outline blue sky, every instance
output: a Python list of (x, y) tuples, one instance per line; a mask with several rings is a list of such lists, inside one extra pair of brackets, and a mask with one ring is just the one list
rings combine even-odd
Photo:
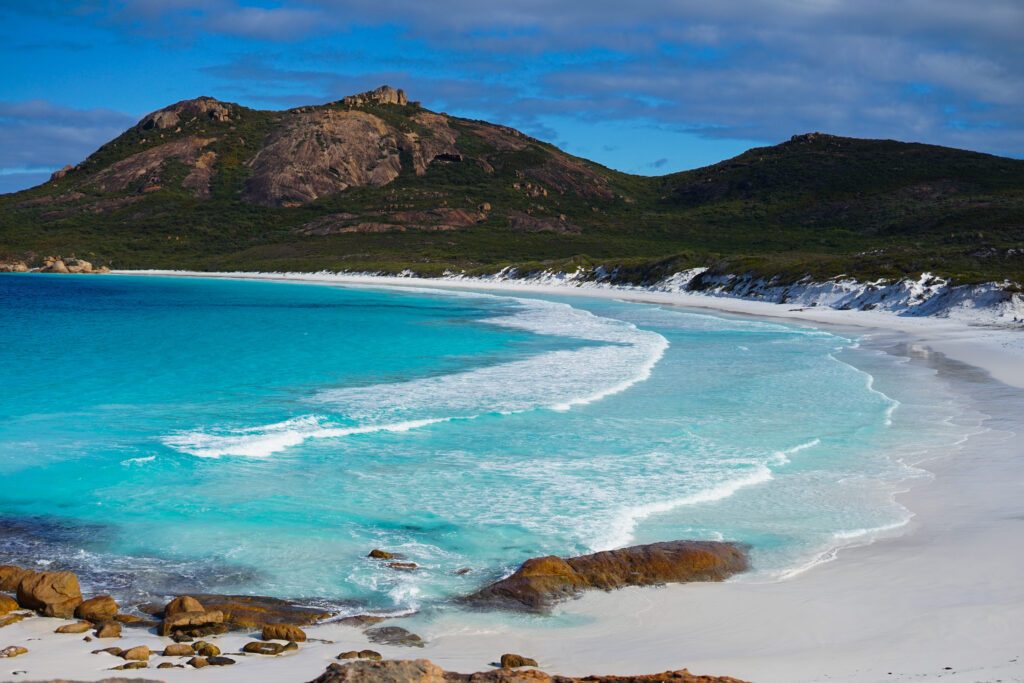
[(613, 167), (636, 173), (657, 174), (714, 163), (756, 145), (773, 144), (797, 133), (819, 130), (836, 134), (921, 141), (1020, 157), (1024, 154), (1024, 6), (1019, 0), (738, 0), (731, 2), (580, 0), (302, 0), (294, 2), (247, 0), (5, 0), (0, 6), (0, 193), (37, 184), (62, 165), (77, 162), (148, 112), (201, 93), (259, 108), (282, 108), (332, 100), (386, 83), (402, 88), (428, 108), (507, 124)]

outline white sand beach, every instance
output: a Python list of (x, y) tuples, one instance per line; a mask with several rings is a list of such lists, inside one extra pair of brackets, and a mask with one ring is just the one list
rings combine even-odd
[[(696, 673), (727, 675), (758, 682), (851, 681), (1024, 681), (1024, 433), (1024, 330), (974, 325), (962, 321), (900, 317), (890, 313), (815, 309), (681, 293), (363, 276), (194, 273), (198, 276), (270, 279), (353, 285), (449, 288), (612, 298), (706, 309), (746, 316), (764, 316), (835, 329), (860, 328), (858, 335), (880, 350), (909, 354), (913, 362), (928, 366), (962, 394), (964, 410), (988, 414), (983, 431), (920, 465), (934, 475), (900, 496), (899, 500), (916, 515), (901, 535), (838, 551), (836, 559), (782, 581), (678, 585), (589, 594), (559, 607), (559, 628), (538, 628), (532, 618), (476, 619), (455, 613), (420, 625), (415, 617), (394, 622), (420, 634), (428, 643), (421, 649), (373, 645), (354, 627), (328, 624), (308, 629), (311, 639), (297, 654), (275, 658), (243, 657), (231, 668), (146, 670), (140, 678), (173, 681), (195, 680), (308, 681), (320, 674), (340, 651), (370, 647), (390, 658), (427, 658), (446, 669), (465, 672), (485, 670), (505, 651), (536, 658), (546, 672), (572, 675), (649, 673), (685, 667)], [(89, 651), (109, 645), (162, 647), (168, 640), (129, 629), (121, 640), (83, 642), (80, 636), (51, 634), (58, 621), (34, 617), (0, 630), (0, 646), (25, 645), (30, 653), (0, 662), (2, 680), (101, 679), (122, 660)], [(225, 653), (236, 651), (249, 636), (240, 633), (217, 639)]]

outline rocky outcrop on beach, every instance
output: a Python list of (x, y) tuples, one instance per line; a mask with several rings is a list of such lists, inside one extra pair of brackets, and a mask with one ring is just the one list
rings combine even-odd
[(29, 269), (27, 265), (24, 261), (13, 260), (9, 261), (4, 261), (0, 262), (0, 272), (28, 272)]
[(38, 611), (44, 616), (70, 618), (74, 615), (76, 608), (84, 601), (77, 577), (72, 572), (30, 572), (21, 578), (17, 586), (17, 601), (21, 607)]
[(628, 586), (641, 586), (699, 581), (720, 581), (749, 567), (745, 547), (734, 543), (711, 541), (671, 541), (631, 547), (564, 559), (556, 556), (548, 556), (529, 559), (511, 576), (496, 582), (465, 598), (466, 602), (474, 605), (534, 610), (542, 610), (559, 600), (572, 597), (587, 589), (611, 590)]
[(310, 683), (671, 683), (745, 683), (737, 678), (696, 675), (685, 669), (647, 675), (625, 676), (589, 676), (580, 678), (552, 675), (536, 670), (497, 669), (489, 671), (467, 674), (446, 671), (428, 659), (411, 660), (370, 661), (360, 660), (345, 664), (331, 664), (325, 672)]

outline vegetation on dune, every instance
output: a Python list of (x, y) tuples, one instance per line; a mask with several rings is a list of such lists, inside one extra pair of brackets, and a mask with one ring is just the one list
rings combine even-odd
[(256, 111), (206, 98), (180, 103), (151, 115), (67, 172), (36, 188), (0, 197), (0, 257), (38, 259), (48, 254), (73, 254), (117, 268), (183, 268), (200, 270), (403, 271), (435, 276), (448, 269), (480, 274), (506, 268), (563, 270), (602, 265), (629, 282), (649, 282), (684, 268), (706, 265), (719, 272), (748, 272), (794, 280), (807, 275), (822, 279), (843, 274), (865, 279), (896, 278), (928, 271), (962, 282), (1024, 280), (1024, 161), (926, 145), (808, 134), (701, 169), (653, 178), (627, 175), (570, 155), (508, 128), (436, 114), (389, 96), (392, 101), (346, 101), (282, 112)]

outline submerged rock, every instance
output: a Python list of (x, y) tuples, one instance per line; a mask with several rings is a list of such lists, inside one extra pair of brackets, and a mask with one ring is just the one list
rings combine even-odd
[(397, 558), (395, 554), (379, 549), (372, 549), (368, 555), (368, 557), (375, 559), (389, 560)]
[(74, 615), (76, 609), (83, 601), (82, 595), (77, 577), (71, 572), (63, 571), (61, 572), (29, 572), (22, 577), (17, 587), (17, 600), (22, 607), (39, 611), (43, 616), (70, 618)]
[(365, 649), (360, 651), (348, 651), (340, 654), (335, 658), (340, 660), (359, 659), (363, 659), (375, 661), (382, 661), (382, 655), (374, 650)]
[(384, 626), (370, 629), (365, 632), (367, 636), (372, 642), (395, 646), (418, 647), (424, 647), (425, 644), (421, 637), (403, 628), (394, 626)]
[(719, 581), (748, 568), (746, 552), (742, 546), (732, 543), (708, 541), (673, 541), (631, 547), (565, 559), (553, 556), (528, 559), (513, 575), (487, 586), (464, 600), (473, 604), (534, 610), (543, 610), (555, 601), (575, 596), (585, 589), (610, 590), (628, 586), (640, 586), (699, 581)]

